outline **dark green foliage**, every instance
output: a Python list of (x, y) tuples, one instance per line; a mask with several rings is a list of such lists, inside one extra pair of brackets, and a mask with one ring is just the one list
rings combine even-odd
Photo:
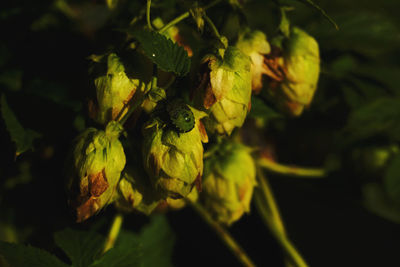
[(163, 35), (153, 31), (141, 30), (143, 31), (136, 31), (132, 33), (135, 38), (139, 41), (146, 55), (161, 69), (168, 72), (173, 72), (180, 76), (185, 76), (189, 72), (190, 68), (190, 59), (186, 51), (180, 46), (169, 39)]

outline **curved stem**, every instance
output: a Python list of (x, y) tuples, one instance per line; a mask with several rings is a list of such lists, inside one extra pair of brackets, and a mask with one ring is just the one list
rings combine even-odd
[(210, 214), (198, 203), (191, 202), (188, 200), (194, 209), (204, 220), (209, 226), (213, 228), (213, 229), (220, 238), (242, 264), (247, 267), (255, 267), (255, 265), (249, 257), (236, 241), (233, 238), (225, 228), (211, 218)]
[(301, 267), (307, 267), (307, 264), (301, 255), (289, 239), (286, 232), (278, 207), (274, 198), (273, 193), (268, 182), (266, 177), (262, 173), (262, 171), (259, 167), (257, 171), (258, 176), (259, 188), (255, 193), (254, 199), (255, 199), (256, 206), (263, 220), (266, 225), (270, 230), (291, 260), (296, 266)]
[(287, 175), (302, 177), (317, 178), (321, 178), (326, 176), (326, 170), (321, 168), (305, 168), (294, 166), (287, 166), (276, 162), (270, 159), (266, 158), (260, 158), (257, 162), (258, 165), (263, 168), (269, 171), (280, 174)]
[[(174, 19), (164, 26), (157, 32), (162, 33), (169, 29), (171, 27), (183, 20), (189, 17), (191, 12), (187, 11)], [(214, 6), (220, 2), (222, 1), (220, 0), (216, 0), (212, 2), (203, 8), (206, 10)]]
[(153, 28), (151, 24), (150, 14), (151, 4), (151, 0), (147, 0), (146, 13), (146, 18), (147, 24), (150, 30), (153, 30)]
[(108, 235), (104, 245), (103, 252), (103, 254), (113, 247), (118, 236), (122, 225), (123, 219), (123, 215), (119, 213), (117, 213), (114, 218)]
[(210, 18), (206, 15), (203, 16), (205, 20), (208, 24), (212, 30), (215, 36), (220, 40), (221, 40), (221, 36), (215, 25)]

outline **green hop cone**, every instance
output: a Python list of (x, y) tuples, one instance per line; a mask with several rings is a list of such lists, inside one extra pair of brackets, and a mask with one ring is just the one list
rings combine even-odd
[(164, 197), (178, 198), (185, 197), (190, 193), (196, 182), (199, 186), (203, 170), (203, 149), (202, 142), (207, 142), (207, 135), (200, 119), (205, 116), (205, 113), (190, 107), (195, 117), (195, 124), (194, 128), (187, 132), (181, 133), (170, 123), (167, 124), (158, 118), (154, 118), (150, 122), (146, 124), (143, 130), (144, 139), (143, 146), (143, 160), (145, 169), (150, 177), (153, 184), (157, 190), (161, 191)]
[(262, 75), (267, 74), (267, 70), (264, 63), (264, 55), (270, 53), (271, 47), (267, 40), (266, 35), (262, 32), (257, 30), (251, 31), (250, 29), (246, 29), (243, 33), (239, 35), (239, 38), (235, 46), (245, 54), (251, 58), (251, 64), (252, 86), (252, 90), (256, 92), (260, 91), (262, 87)]
[(112, 201), (117, 185), (119, 181), (121, 172), (124, 168), (126, 162), (123, 147), (118, 138), (123, 129), (121, 125), (115, 121), (111, 121), (107, 126), (105, 131), (92, 128), (88, 128), (79, 136), (73, 149), (73, 171), (68, 184), (69, 191), (72, 195), (70, 201), (71, 205), (76, 212), (77, 222), (86, 220)]
[(216, 132), (223, 135), (230, 135), (234, 128), (242, 126), (247, 114), (249, 106), (251, 94), (251, 61), (249, 57), (244, 54), (237, 48), (229, 45), (226, 50), (222, 51), (223, 57), (221, 58), (211, 55), (205, 57), (204, 62), (208, 62), (209, 74), (203, 88), (199, 87), (197, 93), (197, 102), (201, 102), (202, 107), (209, 110), (209, 116), (204, 119), (205, 125), (208, 131), (212, 133)]
[(131, 102), (132, 97), (133, 97), (138, 89), (143, 91), (144, 85), (137, 79), (132, 79), (127, 76), (125, 67), (120, 58), (115, 53), (111, 53), (106, 56), (92, 57), (94, 61), (107, 66), (106, 73), (96, 78), (94, 82), (96, 89), (97, 107), (91, 106), (90, 115), (99, 123), (105, 125), (110, 121), (119, 119), (127, 112)]
[(284, 71), (284, 78), (280, 85), (278, 90), (273, 90), (271, 91), (275, 98), (279, 107), (290, 114), (298, 117), (303, 112), (304, 108), (310, 105), (317, 87), (320, 69), (320, 61), (318, 44), (315, 39), (302, 30), (294, 26), (291, 30), (289, 38), (282, 41), (283, 56), (282, 67)]
[(127, 212), (138, 211), (148, 215), (155, 209), (161, 200), (158, 193), (153, 188), (147, 178), (148, 178), (146, 174), (138, 171), (132, 168), (127, 168), (122, 175), (121, 179), (118, 185), (118, 188), (114, 203), (117, 208), (122, 211)]
[(243, 145), (235, 143), (225, 143), (220, 148), (216, 154), (205, 161), (205, 171), (203, 185), (202, 199), (206, 208), (210, 211), (214, 218), (219, 222), (229, 225), (236, 221), (246, 212), (250, 212), (250, 204), (256, 182), (255, 175), (256, 173), (254, 160), (250, 154), (250, 149)]

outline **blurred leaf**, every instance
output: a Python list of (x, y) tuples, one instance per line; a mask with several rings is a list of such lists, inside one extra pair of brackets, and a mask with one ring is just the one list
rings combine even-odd
[(44, 250), (30, 246), (28, 246), (17, 244), (12, 244), (0, 241), (0, 253), (5, 259), (12, 267), (42, 267), (46, 266), (57, 267), (66, 267), (69, 266), (58, 259), (58, 258)]
[(387, 53), (392, 48), (397, 48), (400, 42), (399, 28), (386, 16), (370, 12), (359, 12), (355, 14), (349, 11), (349, 12), (342, 12), (335, 16), (336, 20), (341, 27), (340, 31), (325, 27), (320, 23), (314, 25), (314, 31), (311, 32), (318, 40), (322, 49), (327, 49), (354, 51), (369, 56), (376, 56), (383, 53)]
[(364, 139), (378, 135), (387, 137), (394, 141), (400, 141), (400, 98), (380, 98), (356, 110), (351, 113), (344, 133), (345, 133), (344, 137), (350, 142), (358, 140)]
[(337, 30), (339, 30), (339, 28), (335, 21), (320, 7), (312, 1), (310, 0), (295, 0), (301, 2), (311, 7), (312, 7), (322, 14), (335, 28)]
[(141, 255), (141, 251), (139, 245), (136, 235), (128, 232), (122, 231), (119, 236), (118, 240), (114, 247), (106, 252), (102, 257), (94, 262), (89, 266), (94, 267), (123, 267), (140, 266)]
[(251, 109), (249, 115), (251, 117), (267, 119), (281, 118), (284, 116), (283, 115), (279, 113), (269, 106), (261, 99), (258, 97), (254, 97), (254, 95), (251, 99)]
[(67, 255), (71, 261), (74, 267), (85, 267), (90, 265), (100, 253), (103, 247), (104, 242), (104, 238), (100, 235), (92, 231), (77, 231), (68, 228), (64, 230), (54, 234), (54, 238), (56, 243)]
[(150, 267), (154, 266), (163, 267), (167, 267), (172, 266), (171, 261), (172, 252), (175, 241), (175, 237), (165, 217), (166, 216), (153, 216), (151, 223), (142, 230), (139, 237), (141, 242), (143, 251), (142, 262), (142, 267)]
[(37, 138), (41, 136), (40, 134), (30, 129), (24, 129), (17, 119), (15, 115), (8, 105), (4, 94), (2, 94), (1, 99), (1, 108), (2, 116), (4, 120), (7, 130), (10, 134), (11, 138), (16, 144), (16, 156), (17, 156), (26, 151), (32, 148), (33, 144), (33, 141)]
[(14, 188), (18, 185), (23, 184), (27, 184), (32, 180), (31, 167), (31, 163), (27, 161), (25, 161), (20, 163), (18, 167), (19, 171), (18, 175), (11, 177), (7, 178), (4, 183), (4, 187), (7, 191)]
[(173, 72), (180, 76), (185, 76), (189, 72), (190, 68), (190, 59), (187, 53), (184, 48), (175, 43), (174, 43), (163, 35), (153, 31), (148, 31), (144, 30), (142, 31), (136, 31), (132, 33), (135, 38), (140, 42), (146, 55), (161, 69), (168, 72)]
[(384, 186), (386, 191), (391, 199), (395, 201), (396, 203), (400, 204), (400, 155), (398, 155), (392, 159), (390, 164), (386, 171), (386, 174), (384, 178)]
[(11, 70), (13, 69), (2, 72), (0, 75), (0, 85), (2, 85), (8, 89), (12, 91), (17, 91), (21, 89), (22, 83), (22, 71), (18, 70)]
[(391, 199), (390, 200), (380, 184), (373, 183), (369, 183), (362, 187), (363, 199), (363, 203), (365, 208), (371, 212), (386, 219), (396, 223), (400, 223), (400, 207), (394, 203)]

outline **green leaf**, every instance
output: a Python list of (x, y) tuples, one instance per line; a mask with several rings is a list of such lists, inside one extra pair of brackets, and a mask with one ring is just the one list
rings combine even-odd
[(113, 248), (109, 250), (99, 259), (94, 262), (89, 266), (94, 267), (123, 267), (140, 266), (141, 252), (138, 240), (136, 235), (125, 231), (121, 231), (118, 240)]
[(58, 258), (44, 250), (30, 246), (28, 246), (17, 244), (13, 244), (0, 241), (0, 253), (9, 264), (13, 267), (43, 267), (47, 266), (56, 267), (67, 267), (69, 266), (58, 259)]
[(395, 204), (393, 200), (388, 197), (386, 193), (381, 184), (372, 183), (368, 183), (362, 187), (363, 199), (363, 203), (365, 208), (371, 212), (379, 216), (388, 220), (396, 223), (400, 223), (400, 206)]
[(32, 148), (33, 144), (33, 141), (37, 138), (41, 136), (40, 134), (30, 129), (24, 129), (17, 119), (15, 115), (8, 105), (4, 94), (2, 94), (1, 99), (1, 111), (7, 130), (10, 134), (11, 138), (16, 144), (16, 156), (17, 156), (28, 150)]
[(370, 103), (365, 105), (358, 109), (353, 111), (350, 115), (347, 126), (344, 133), (344, 137), (350, 141), (360, 140), (376, 136), (383, 136), (395, 141), (400, 141), (400, 98), (380, 98)]
[(165, 216), (153, 216), (151, 223), (142, 230), (140, 234), (140, 240), (143, 248), (142, 265), (144, 267), (150, 267), (154, 266), (163, 267), (168, 267), (172, 266), (171, 259), (173, 248), (175, 241), (175, 237), (169, 225)]
[(310, 0), (296, 0), (303, 3), (307, 5), (312, 7), (321, 13), (336, 29), (337, 30), (339, 30), (339, 28), (335, 21), (320, 7), (312, 1)]
[(400, 155), (398, 155), (394, 158), (393, 158), (386, 172), (384, 179), (384, 186), (386, 191), (391, 199), (395, 201), (396, 203), (400, 204)]
[(104, 238), (100, 235), (92, 231), (77, 231), (68, 228), (62, 231), (61, 231), (54, 234), (54, 238), (56, 243), (67, 255), (71, 261), (74, 267), (85, 267), (90, 265), (101, 252), (104, 242)]
[(261, 99), (258, 97), (253, 96), (251, 99), (251, 109), (249, 115), (249, 116), (257, 118), (263, 118), (268, 120), (270, 119), (281, 118), (284, 116), (283, 115), (279, 113), (269, 106)]
[(161, 69), (168, 72), (173, 72), (180, 76), (185, 76), (189, 72), (190, 68), (190, 59), (187, 53), (184, 48), (173, 42), (169, 39), (163, 35), (153, 31), (142, 30), (133, 32), (134, 37), (140, 42), (146, 55)]

